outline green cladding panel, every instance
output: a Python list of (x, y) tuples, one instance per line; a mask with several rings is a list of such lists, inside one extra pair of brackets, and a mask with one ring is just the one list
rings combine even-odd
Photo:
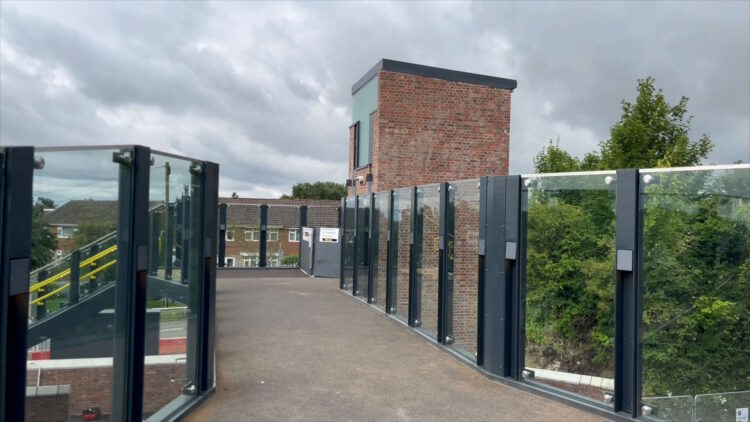
[(370, 114), (377, 110), (378, 82), (377, 75), (353, 94), (353, 124), (359, 122), (359, 143), (357, 149), (357, 155), (356, 166), (361, 167), (371, 163), (371, 159), (370, 153), (371, 151), (371, 141), (370, 136), (371, 132), (370, 123)]

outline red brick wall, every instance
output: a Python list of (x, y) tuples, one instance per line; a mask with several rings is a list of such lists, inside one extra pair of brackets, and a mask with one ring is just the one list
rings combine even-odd
[(489, 175), (503, 175), (508, 173), (511, 92), (507, 90), (387, 71), (380, 71), (379, 76), (378, 108), (373, 145), (373, 192), (423, 184), (464, 179)]
[(479, 190), (477, 185), (478, 181), (460, 182), (452, 187), (455, 191), (455, 210), (453, 256), (454, 270), (453, 293), (453, 325), (454, 345), (472, 353), (476, 352), (477, 316), (478, 284), (478, 249), (479, 227)]
[(425, 189), (426, 196), (424, 205), (422, 235), (421, 241), (423, 249), (421, 262), (417, 263), (417, 270), (421, 277), (421, 329), (436, 333), (437, 329), (439, 258), (439, 193), (435, 187)]
[[(40, 385), (71, 385), (69, 414), (80, 416), (82, 408), (99, 407), (103, 414), (111, 414), (112, 384), (112, 367), (87, 367), (89, 368), (45, 369), (41, 370)], [(170, 379), (181, 380), (185, 378), (185, 363), (151, 364), (146, 365), (144, 381), (144, 412), (152, 413), (158, 410), (175, 398), (181, 393), (182, 384), (171, 384)], [(27, 373), (27, 386), (36, 386), (37, 370), (31, 368)]]
[[(228, 257), (235, 257), (235, 267), (242, 267), (244, 258), (240, 253), (259, 253), (260, 241), (253, 241), (245, 240), (245, 227), (235, 226), (227, 226), (227, 229), (234, 230), (235, 240), (226, 242), (226, 250), (225, 255)], [(283, 252), (284, 256), (295, 255), (299, 255), (300, 242), (289, 242), (289, 228), (279, 228), (279, 241), (267, 241), (266, 249), (269, 260), (272, 253), (277, 253), (280, 245)], [(269, 228), (269, 230), (275, 230), (275, 228)], [(301, 238), (301, 229), (300, 231), (300, 240)]]
[(56, 396), (28, 397), (25, 402), (25, 422), (66, 422), (69, 420), (70, 398), (68, 395), (59, 395)]
[(407, 320), (408, 317), (409, 291), (409, 258), (410, 246), (411, 220), (410, 196), (410, 192), (402, 192), (397, 193), (398, 203), (398, 209), (394, 203), (394, 213), (400, 213), (400, 221), (398, 227), (398, 238), (396, 243), (397, 251), (397, 259), (396, 276), (393, 281), (396, 283), (396, 312)]

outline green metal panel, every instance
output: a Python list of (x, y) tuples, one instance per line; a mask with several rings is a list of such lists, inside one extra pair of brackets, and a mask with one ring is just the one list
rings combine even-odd
[(360, 122), (359, 131), (360, 142), (357, 151), (358, 159), (356, 162), (358, 168), (371, 163), (370, 115), (370, 114), (377, 110), (378, 84), (378, 76), (376, 75), (353, 95), (352, 123)]

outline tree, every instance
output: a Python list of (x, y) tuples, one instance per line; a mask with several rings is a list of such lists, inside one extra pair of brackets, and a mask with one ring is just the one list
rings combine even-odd
[(73, 238), (74, 240), (75, 248), (80, 248), (87, 245), (108, 234), (114, 232), (117, 228), (115, 223), (92, 221), (84, 221), (77, 225)]
[(282, 199), (310, 199), (333, 200), (338, 200), (347, 195), (346, 185), (333, 182), (319, 182), (312, 183), (298, 183), (293, 186), (291, 196), (283, 194)]
[(57, 245), (56, 235), (51, 232), (48, 227), (44, 218), (44, 208), (54, 208), (54, 202), (47, 198), (38, 198), (32, 209), (31, 244), (31, 262), (32, 270), (41, 267), (52, 261)]
[[(707, 171), (658, 174), (658, 181), (642, 188), (643, 240), (645, 286), (643, 292), (643, 397), (750, 390), (746, 369), (750, 366), (750, 338), (748, 308), (750, 301), (750, 176), (747, 172)], [(542, 178), (529, 189), (527, 231), (527, 365), (611, 378), (614, 330), (614, 295), (612, 277), (614, 262), (614, 192), (597, 175)], [(690, 117), (686, 117), (688, 100), (685, 96), (674, 106), (667, 103), (661, 90), (655, 90), (653, 78), (639, 79), (636, 103), (622, 101), (623, 114), (611, 129), (609, 139), (600, 143), (600, 150), (579, 159), (561, 148), (558, 141), (552, 141), (533, 158), (537, 173), (578, 171), (582, 170), (700, 165), (713, 147), (709, 136), (704, 134), (695, 142), (689, 141)]]

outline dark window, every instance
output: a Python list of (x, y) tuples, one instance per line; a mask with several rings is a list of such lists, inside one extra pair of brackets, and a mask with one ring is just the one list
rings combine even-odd
[(360, 134), (359, 136), (360, 130), (360, 123), (358, 120), (354, 125), (354, 139), (353, 164), (355, 169), (359, 167), (359, 152)]
[(374, 128), (373, 119), (375, 111), (369, 115), (369, 139), (368, 143), (369, 153), (368, 155), (369, 159), (369, 163), (373, 162), (372, 161), (373, 139), (373, 126)]

